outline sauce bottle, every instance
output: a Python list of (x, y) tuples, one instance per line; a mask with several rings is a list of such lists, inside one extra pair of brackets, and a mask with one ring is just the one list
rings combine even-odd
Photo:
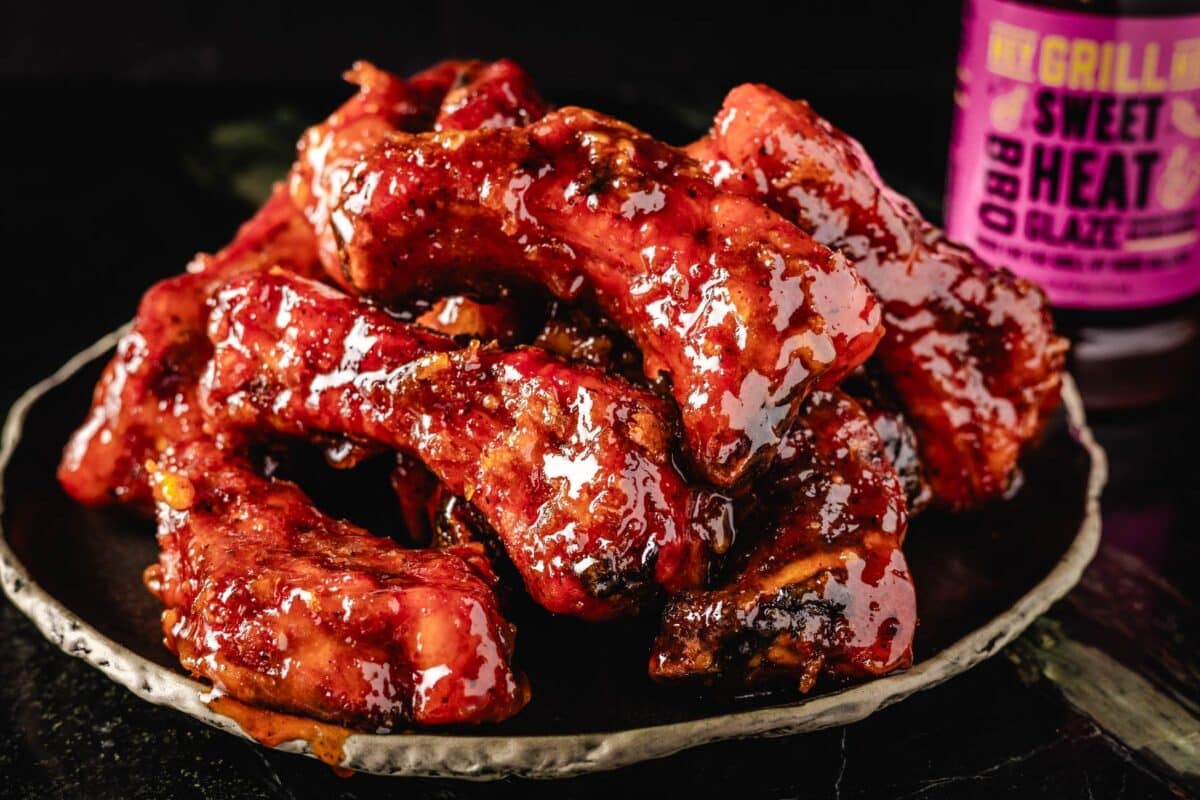
[(1200, 354), (1200, 91), (1200, 0), (966, 0), (947, 193), (947, 232), (988, 259), (1034, 281), (1047, 291), (1061, 330), (1073, 339), (1072, 367), (1089, 407), (1100, 409), (1137, 407), (1165, 400), (1190, 385)]

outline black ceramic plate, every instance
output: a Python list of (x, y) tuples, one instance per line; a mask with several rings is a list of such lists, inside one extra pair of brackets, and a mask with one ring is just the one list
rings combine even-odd
[[(519, 655), (535, 689), (532, 703), (515, 718), (499, 725), (446, 731), (352, 736), (345, 741), (343, 767), (379, 773), (489, 778), (512, 774), (551, 778), (622, 766), (719, 739), (802, 732), (851, 722), (967, 669), (1000, 649), (1073, 585), (1095, 551), (1099, 536), (1098, 498), (1105, 476), (1104, 456), (1086, 428), (1078, 395), (1068, 380), (1063, 405), (1041, 445), (1025, 460), (1023, 487), (1012, 500), (971, 515), (922, 514), (913, 522), (905, 549), (917, 585), (921, 622), (915, 642), (916, 663), (911, 670), (859, 686), (827, 689), (805, 696), (774, 693), (735, 697), (662, 689), (647, 680), (645, 668), (654, 621), (598, 625), (553, 618), (531, 607), (518, 609)], [(115, 340), (115, 333), (98, 342), (21, 398), (9, 416), (0, 453), (3, 478), (0, 574), (6, 592), (51, 640), (149, 701), (170, 706), (236, 734), (245, 735), (231, 719), (208, 708), (206, 687), (185, 676), (161, 643), (158, 603), (142, 587), (141, 571), (157, 557), (151, 523), (113, 511), (89, 511), (70, 502), (53, 476), (63, 443), (84, 414), (91, 390)], [(302, 466), (292, 476), (331, 513), (350, 515), (354, 508), (389, 509), (384, 466), (367, 464), (354, 472), (307, 480)], [(355, 519), (380, 533), (398, 522), (386, 514)], [(309, 753), (308, 743), (299, 740), (282, 744), (283, 749)], [(363, 502), (363, 494), (375, 492), (380, 502)]]

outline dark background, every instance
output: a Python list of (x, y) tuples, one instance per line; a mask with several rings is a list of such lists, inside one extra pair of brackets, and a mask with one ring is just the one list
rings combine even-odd
[[(960, 13), (958, 2), (752, 4), (652, 7), (648, 3), (420, 4), (325, 3), (303, 12), (292, 6), (9, 2), (0, 9), (0, 153), (0, 238), (5, 276), (0, 288), (0, 410), (79, 349), (131, 317), (141, 291), (155, 279), (178, 272), (195, 252), (222, 247), (269, 180), (283, 175), (297, 134), (349, 95), (338, 75), (359, 57), (404, 74), (446, 57), (512, 57), (527, 67), (552, 102), (590, 105), (623, 116), (671, 141), (683, 142), (703, 131), (728, 87), (752, 79), (804, 98), (866, 145), (884, 176), (937, 219), (945, 171)], [(1100, 418), (1099, 434), (1114, 460), (1114, 482), (1106, 498), (1106, 547), (1081, 589), (1017, 645), (960, 678), (846, 729), (790, 739), (724, 744), (568, 784), (476, 786), (446, 782), (335, 778), (320, 764), (256, 748), (168, 710), (149, 706), (47, 643), (5, 600), (0, 606), (0, 797), (473, 796), (498, 790), (522, 796), (605, 797), (654, 793), (748, 797), (1174, 797), (1200, 784), (1163, 772), (1154, 757), (1114, 737), (1025, 660), (1046, 637), (1069, 635), (1128, 665), (1165, 664), (1158, 687), (1193, 711), (1200, 707), (1195, 588), (1183, 582), (1200, 518), (1193, 395), (1137, 416)], [(1148, 625), (1129, 620), (1130, 597), (1156, 614)]]
[[(0, 381), (0, 408), (69, 355), (132, 315), (139, 292), (154, 278), (177, 272), (196, 251), (219, 249), (251, 207), (230, 194), (229, 185), (247, 172), (287, 168), (277, 153), (349, 94), (339, 75), (357, 58), (406, 74), (445, 57), (512, 57), (526, 66), (552, 102), (596, 105), (667, 137), (685, 140), (706, 126), (729, 87), (753, 79), (806, 98), (866, 143), (885, 173), (930, 206), (940, 201), (949, 128), (959, 11), (956, 3), (922, 3), (920, 14), (907, 3), (795, 3), (782, 7), (722, 5), (708, 15), (692, 5), (657, 9), (646, 3), (546, 3), (515, 10), (510, 3), (322, 4), (309, 13), (278, 5), (64, 3), (36, 1), (4, 3), (0, 25), (0, 85), (4, 98), (4, 162), (0, 175), (0, 223), (8, 277), (0, 291), (0, 335), (5, 353)], [(274, 138), (228, 154), (221, 146), (243, 120), (269, 120)]]

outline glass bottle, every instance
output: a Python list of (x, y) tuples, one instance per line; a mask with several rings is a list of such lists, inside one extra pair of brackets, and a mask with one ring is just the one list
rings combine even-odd
[(1174, 396), (1192, 382), (1200, 356), (1200, 0), (966, 0), (959, 66), (955, 124), (947, 191), (947, 232), (993, 263), (1006, 266), (1044, 286), (1061, 330), (1072, 339), (1072, 369), (1091, 408), (1141, 407)]

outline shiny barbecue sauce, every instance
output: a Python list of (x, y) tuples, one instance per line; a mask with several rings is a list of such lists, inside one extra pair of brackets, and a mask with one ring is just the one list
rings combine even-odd
[(295, 716), (251, 706), (226, 695), (216, 695), (207, 702), (211, 710), (235, 721), (245, 734), (266, 747), (274, 748), (285, 742), (298, 740), (306, 742), (312, 754), (321, 761), (331, 767), (336, 774), (342, 777), (349, 777), (354, 771), (341, 766), (345, 758), (344, 743), (354, 732), (345, 728), (303, 717)]

